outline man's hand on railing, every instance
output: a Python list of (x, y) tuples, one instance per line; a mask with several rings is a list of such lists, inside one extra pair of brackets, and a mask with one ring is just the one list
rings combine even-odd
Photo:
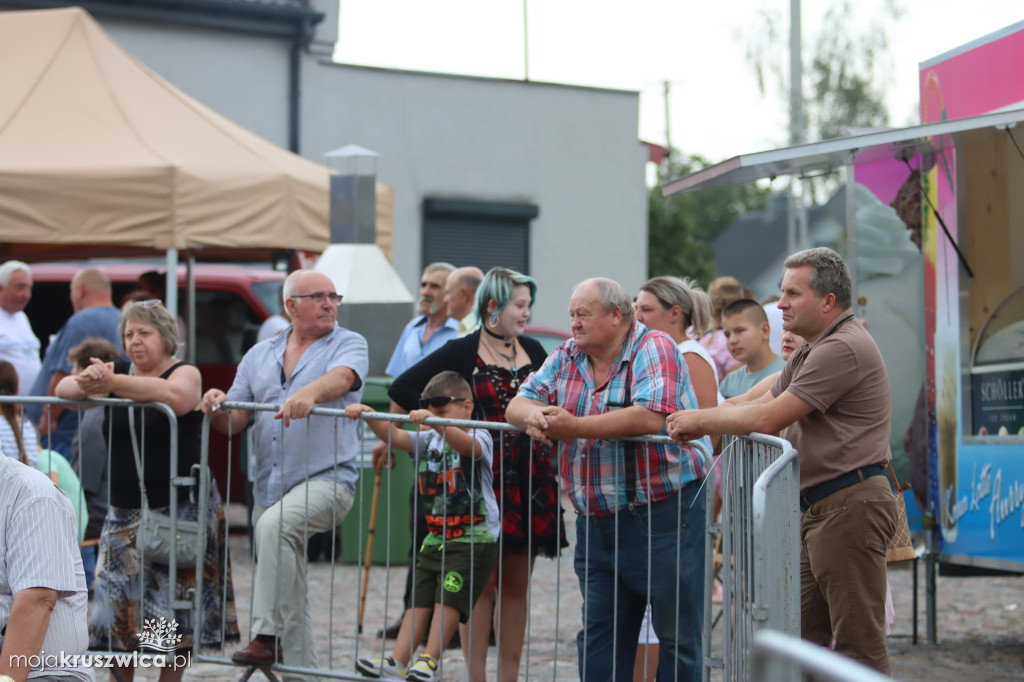
[(283, 419), (285, 428), (290, 426), (290, 421), (294, 419), (304, 419), (310, 416), (314, 407), (316, 406), (316, 402), (309, 391), (305, 389), (300, 389), (288, 396), (277, 413), (274, 414), (274, 419)]
[(526, 434), (550, 446), (554, 440), (565, 440), (575, 437), (576, 417), (561, 407), (552, 405), (548, 405), (534, 409), (526, 419)]
[(226, 394), (220, 389), (213, 388), (208, 390), (203, 396), (201, 400), (200, 407), (203, 413), (207, 415), (212, 415), (219, 410), (221, 404), (227, 400)]
[(690, 441), (696, 440), (707, 434), (700, 429), (699, 422), (699, 417), (698, 410), (682, 410), (669, 415), (666, 419), (666, 425), (669, 436), (677, 443), (681, 444), (685, 444)]

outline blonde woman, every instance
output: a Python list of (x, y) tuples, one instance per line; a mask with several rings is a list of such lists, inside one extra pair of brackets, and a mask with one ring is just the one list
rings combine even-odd
[[(104, 433), (111, 434), (109, 470), (110, 497), (107, 515), (101, 534), (90, 627), (90, 649), (135, 650), (145, 620), (165, 616), (171, 599), (184, 599), (195, 585), (195, 567), (178, 565), (177, 585), (170, 585), (167, 566), (148, 561), (143, 564), (136, 546), (141, 501), (133, 435), (142, 461), (147, 500), (153, 510), (170, 513), (170, 424), (165, 414), (154, 409), (109, 407), (105, 416)], [(58, 397), (74, 400), (107, 396), (143, 402), (161, 402), (171, 406), (177, 418), (178, 442), (178, 475), (187, 476), (200, 459), (201, 381), (198, 369), (173, 357), (179, 343), (176, 319), (156, 299), (129, 304), (121, 313), (118, 330), (128, 362), (105, 363), (95, 358), (77, 375), (64, 378), (55, 389)], [(203, 562), (204, 575), (201, 623), (191, 622), (189, 610), (176, 611), (177, 633), (183, 637), (178, 648), (189, 649), (197, 636), (205, 647), (220, 644), (222, 600), (226, 594), (223, 626), (227, 639), (238, 639), (229, 565), (226, 559), (226, 516), (217, 488), (211, 481), (207, 516), (208, 540)], [(198, 508), (183, 487), (178, 494), (178, 519), (198, 520)], [(162, 668), (160, 682), (180, 681), (184, 669)], [(135, 669), (119, 668), (122, 675), (130, 682)]]
[(689, 335), (688, 329), (698, 338), (713, 329), (715, 325), (709, 296), (692, 280), (677, 277), (661, 276), (650, 279), (641, 287), (635, 303), (636, 319), (652, 330), (663, 331), (673, 338), (683, 356), (698, 404), (701, 409), (716, 406), (718, 402), (718, 377), (715, 362), (706, 349), (696, 340)]

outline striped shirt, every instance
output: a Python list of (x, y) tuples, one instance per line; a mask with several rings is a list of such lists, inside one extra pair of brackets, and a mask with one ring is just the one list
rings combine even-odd
[[(682, 358), (670, 337), (661, 332), (650, 332), (638, 321), (630, 331), (619, 357), (611, 365), (616, 368), (612, 378), (595, 386), (589, 358), (571, 339), (564, 342), (547, 358), (542, 367), (525, 381), (517, 394), (533, 400), (559, 406), (577, 416), (598, 415), (627, 404), (627, 377), (630, 377), (628, 402), (665, 415), (684, 409), (697, 409), (697, 404)], [(628, 506), (623, 444), (611, 441), (590, 439), (577, 439), (561, 443), (560, 472), (574, 506), (579, 513), (587, 515), (607, 515)], [(703, 477), (711, 449), (709, 440), (705, 438), (683, 447), (672, 444), (636, 443), (636, 504), (642, 505), (663, 500), (688, 483)]]
[[(53, 662), (55, 654), (84, 654), (88, 645), (87, 622), (87, 594), (81, 557), (76, 539), (76, 521), (70, 501), (46, 476), (8, 457), (0, 457), (0, 624), (7, 625), (15, 595), (24, 589), (40, 587), (56, 590), (58, 596), (40, 652), (22, 652), (26, 655), (39, 654), (45, 662)], [(35, 668), (28, 677), (61, 676), (79, 680), (94, 680), (93, 668)]]
[[(34, 467), (37, 461), (38, 453), (38, 444), (35, 427), (26, 419), (22, 417), (21, 422), (22, 442), (29, 465)], [(8, 420), (0, 415), (0, 449), (4, 455), (21, 461), (15, 434)]]

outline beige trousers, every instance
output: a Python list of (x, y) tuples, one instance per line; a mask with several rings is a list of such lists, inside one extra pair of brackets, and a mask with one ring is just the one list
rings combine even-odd
[[(298, 485), (286, 493), (280, 501), (267, 508), (255, 503), (253, 514), (256, 560), (253, 594), (252, 634), (275, 635), (281, 638), (283, 665), (316, 668), (318, 664), (312, 621), (308, 608), (306, 590), (306, 545), (308, 536), (332, 529), (342, 522), (353, 505), (353, 493), (346, 485), (326, 480), (315, 480)], [(283, 677), (288, 680), (307, 679), (290, 674)]]

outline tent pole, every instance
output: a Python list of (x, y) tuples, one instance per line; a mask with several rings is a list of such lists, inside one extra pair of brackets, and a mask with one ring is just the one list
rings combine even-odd
[(188, 251), (186, 259), (186, 272), (187, 282), (186, 286), (187, 306), (187, 321), (186, 325), (187, 343), (187, 349), (186, 354), (188, 362), (195, 364), (195, 340), (196, 336), (195, 331), (195, 259), (194, 252)]
[(857, 247), (856, 198), (856, 182), (855, 167), (851, 162), (844, 165), (845, 173), (845, 202), (847, 239), (846, 248), (846, 259), (851, 280), (851, 291), (852, 303), (859, 316), (863, 316), (863, 309), (858, 309), (858, 273), (859, 267)]
[(178, 311), (178, 293), (177, 276), (178, 254), (178, 250), (172, 248), (167, 250), (166, 255), (166, 291), (164, 304), (169, 313), (176, 318)]

